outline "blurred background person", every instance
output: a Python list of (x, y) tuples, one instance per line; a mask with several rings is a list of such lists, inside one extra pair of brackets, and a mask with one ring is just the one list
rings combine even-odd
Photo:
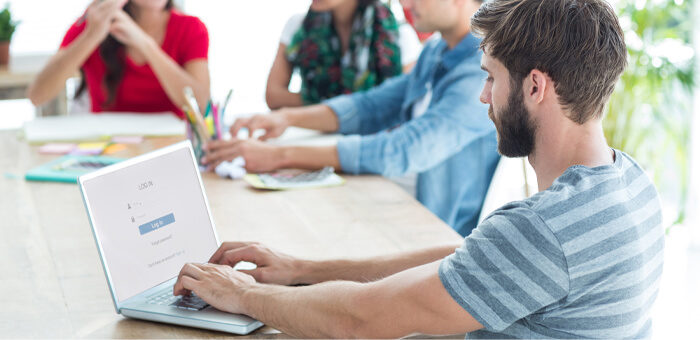
[[(420, 54), (422, 46), (414, 30), (408, 25), (399, 25), (391, 10), (384, 4), (376, 0), (314, 0), (306, 14), (298, 14), (291, 17), (283, 29), (277, 54), (269, 74), (266, 90), (266, 101), (270, 109), (315, 104), (338, 95), (367, 90), (380, 84), (385, 80), (410, 70)], [(295, 68), (302, 77), (301, 92), (295, 93), (288, 89)]]
[(209, 36), (205, 25), (196, 17), (185, 15), (174, 9), (172, 0), (96, 0), (89, 5), (84, 15), (70, 27), (61, 44), (60, 49), (37, 77), (29, 89), (29, 97), (34, 105), (42, 105), (59, 94), (68, 79), (80, 71), (82, 81), (75, 97), (88, 90), (92, 112), (133, 112), (152, 113), (170, 111), (183, 118), (181, 108), (184, 103), (183, 89), (187, 86), (191, 87), (200, 103), (205, 103), (209, 98), (210, 79), (208, 65)]

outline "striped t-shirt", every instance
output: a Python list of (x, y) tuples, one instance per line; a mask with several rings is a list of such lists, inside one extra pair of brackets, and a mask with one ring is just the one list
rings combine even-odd
[(660, 200), (653, 184), (633, 158), (615, 149), (615, 164), (593, 168), (573, 165), (546, 190), (524, 200), (510, 203), (495, 211), (476, 228), (455, 253), (442, 261), (439, 272), (444, 287), (461, 306), (483, 325), (484, 329), (467, 334), (467, 338), (648, 338), (651, 334), (650, 310), (657, 296), (663, 263), (664, 236)]

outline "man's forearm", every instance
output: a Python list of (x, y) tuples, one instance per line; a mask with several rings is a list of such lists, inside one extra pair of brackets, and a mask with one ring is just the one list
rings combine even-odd
[(375, 281), (392, 275), (402, 271), (439, 260), (453, 253), (461, 245), (455, 244), (396, 254), (356, 260), (303, 261), (300, 265), (300, 276), (295, 280), (295, 284), (314, 284), (334, 280), (341, 280), (361, 282)]
[(342, 171), (340, 164), (336, 146), (330, 146), (316, 147), (312, 146), (281, 146), (282, 158), (280, 168), (289, 168), (314, 170), (322, 168), (326, 166), (332, 166), (338, 171)]
[(285, 115), (291, 126), (293, 126), (327, 132), (336, 132), (339, 128), (339, 121), (334, 111), (329, 106), (322, 104), (292, 108), (283, 108), (280, 113)]
[(303, 287), (290, 287), (265, 284), (257, 284), (246, 288), (241, 301), (244, 313), (291, 336), (302, 338), (349, 338), (359, 321), (357, 297), (365, 287), (360, 283), (352, 282), (328, 282), (318, 285)]
[(302, 338), (397, 338), (418, 332), (425, 334), (458, 334), (475, 330), (483, 327), (456, 302), (445, 289), (438, 275), (439, 261), (430, 263), (401, 272), (378, 281), (363, 283), (343, 281), (333, 281), (305, 287), (289, 287), (255, 283), (241, 289), (241, 294), (238, 300), (240, 311), (269, 325), (289, 335)]

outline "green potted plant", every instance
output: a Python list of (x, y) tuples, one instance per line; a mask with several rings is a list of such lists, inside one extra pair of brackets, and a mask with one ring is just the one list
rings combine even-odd
[(16, 27), (18, 22), (12, 20), (12, 16), (9, 7), (8, 3), (0, 13), (0, 64), (7, 64), (9, 60), (9, 48), (11, 39)]
[(668, 219), (668, 223), (679, 224), (684, 222), (686, 201), (688, 196), (689, 167), (688, 162), (690, 145), (693, 89), (695, 85), (695, 53), (691, 44), (693, 28), (693, 4), (686, 0), (617, 0), (617, 7), (629, 54), (629, 64), (610, 100), (603, 126), (609, 145), (633, 156), (651, 175), (661, 195), (664, 206), (664, 217)]

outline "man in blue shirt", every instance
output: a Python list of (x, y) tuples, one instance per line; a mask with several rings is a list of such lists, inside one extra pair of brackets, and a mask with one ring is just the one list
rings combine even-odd
[(423, 31), (440, 31), (441, 38), (432, 40), (427, 43), (412, 73), (394, 78), (367, 92), (337, 97), (315, 106), (281, 109), (272, 114), (237, 120), (230, 131), (234, 137), (243, 126), (250, 131), (266, 129), (263, 139), (278, 137), (289, 125), (351, 135), (339, 140), (336, 147), (304, 147), (274, 146), (253, 140), (236, 140), (213, 142), (208, 145), (208, 154), (203, 161), (213, 167), (224, 161), (243, 155), (248, 172), (261, 172), (284, 168), (317, 169), (327, 165), (351, 174), (372, 173), (387, 176), (399, 176), (409, 173), (418, 173), (416, 188), (417, 199), (464, 237), (476, 226), (484, 198), (499, 158), (496, 149), (495, 127), (487, 115), (487, 106), (479, 102), (479, 92), (486, 74), (480, 68), (479, 39), (470, 34), (469, 18), (479, 8), (481, 1), (418, 1), (411, 5), (417, 29)]

